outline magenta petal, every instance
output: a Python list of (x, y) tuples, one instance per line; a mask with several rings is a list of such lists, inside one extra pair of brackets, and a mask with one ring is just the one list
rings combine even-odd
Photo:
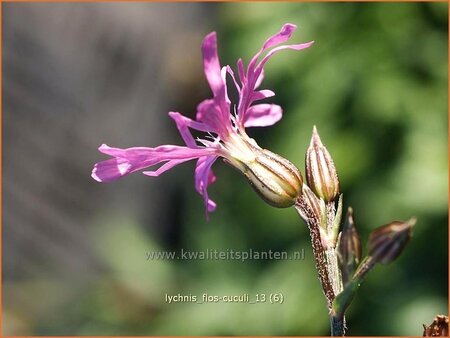
[(189, 128), (192, 128), (201, 131), (208, 132), (212, 131), (210, 126), (203, 123), (195, 121), (184, 116), (177, 112), (169, 112), (169, 116), (174, 120), (181, 135), (183, 139), (187, 146), (191, 148), (197, 148), (195, 140), (190, 131)]
[(207, 132), (213, 132), (217, 134), (223, 138), (225, 138), (228, 133), (228, 130), (231, 129), (231, 125), (229, 112), (229, 107), (227, 107), (227, 114), (226, 121), (220, 118), (222, 108), (218, 105), (217, 100), (213, 99), (206, 99), (200, 103), (197, 107), (196, 119), (201, 122), (209, 128)]
[(279, 32), (267, 39), (261, 49), (251, 60), (249, 64), (248, 69), (247, 75), (249, 82), (254, 71), (257, 60), (262, 53), (268, 49), (284, 42), (288, 40), (296, 29), (295, 25), (287, 23), (283, 26)]
[[(205, 75), (213, 93), (215, 109), (207, 109), (212, 115), (207, 117), (203, 116), (202, 122), (208, 120), (210, 125), (214, 125), (216, 131), (219, 135), (224, 136), (228, 134), (228, 130), (232, 129), (230, 118), (230, 101), (227, 94), (226, 77), (227, 71), (226, 67), (221, 68), (218, 55), (216, 34), (213, 32), (206, 36), (203, 42), (202, 47), (204, 71)], [(216, 123), (211, 124), (211, 120), (216, 120)]]
[(265, 89), (267, 90), (262, 90), (253, 92), (251, 99), (252, 102), (275, 96), (275, 94), (273, 91), (269, 90)]
[(272, 125), (279, 121), (282, 117), (282, 109), (280, 106), (273, 104), (259, 104), (249, 108), (245, 116), (244, 127), (263, 127)]
[[(262, 75), (264, 65), (272, 56), (280, 51), (288, 49), (299, 51), (310, 47), (315, 42), (313, 41), (309, 41), (311, 42), (301, 44), (287, 45), (281, 46), (274, 48), (268, 52), (266, 56), (261, 60), (254, 70), (253, 77), (259, 77), (261, 73)], [(250, 79), (250, 74), (249, 77)]]
[(213, 99), (206, 99), (200, 103), (197, 107), (196, 119), (202, 122), (209, 127), (210, 131), (220, 134), (221, 129), (222, 131), (221, 120), (216, 117), (220, 114), (220, 107), (218, 107)]
[(195, 172), (195, 186), (197, 191), (203, 196), (205, 204), (206, 212), (207, 217), (208, 213), (214, 211), (216, 207), (216, 203), (211, 200), (208, 195), (207, 189), (209, 185), (215, 182), (216, 178), (211, 168), (211, 167), (216, 160), (218, 156), (205, 156), (198, 159), (196, 167)]
[(219, 61), (217, 47), (217, 40), (216, 33), (212, 32), (205, 37), (203, 41), (202, 48), (203, 58), (204, 72), (206, 76), (208, 82), (215, 96), (217, 92), (223, 88), (224, 84), (222, 80), (220, 63)]
[(245, 83), (246, 77), (245, 73), (244, 66), (242, 59), (238, 59), (237, 63), (238, 71), (239, 78), (242, 85)]
[(92, 178), (99, 182), (108, 182), (116, 180), (130, 172), (131, 166), (129, 162), (125, 159), (121, 158), (116, 158), (104, 161), (95, 164), (91, 174)]
[[(309, 47), (313, 42), (308, 43), (275, 47), (276, 46), (289, 40), (293, 33), (297, 29), (295, 25), (287, 23), (283, 26), (279, 32), (267, 39), (261, 49), (251, 60), (248, 66), (246, 73), (244, 73), (242, 61), (238, 63), (239, 73), (242, 83), (238, 108), (238, 121), (240, 125), (244, 125), (245, 123), (249, 123), (246, 117), (247, 111), (255, 101), (263, 99), (268, 97), (273, 96), (273, 92), (265, 90), (256, 91), (264, 77), (264, 72), (263, 68), (265, 63), (270, 59), (270, 57), (279, 51), (286, 49), (302, 50)], [(262, 53), (273, 47), (267, 54), (258, 64), (258, 60)], [(278, 112), (275, 114), (263, 115), (266, 116), (282, 116)], [(269, 121), (264, 122), (268, 123)]]
[(256, 80), (255, 84), (254, 89), (257, 89), (261, 84), (264, 78), (264, 70), (262, 70), (260, 74)]
[(263, 46), (262, 51), (284, 42), (288, 40), (295, 31), (297, 27), (295, 26), (297, 25), (287, 23), (287, 24), (283, 25), (283, 26), (280, 31), (276, 34), (267, 39)]
[(118, 148), (110, 147), (106, 144), (102, 144), (98, 149), (100, 152), (111, 156), (119, 156), (123, 154), (124, 153), (124, 149)]
[(227, 71), (230, 75), (232, 79), (237, 91), (240, 92), (241, 89), (237, 81), (233, 71), (230, 66), (226, 66)]
[(104, 144), (98, 149), (103, 153), (107, 154), (116, 158), (100, 162), (95, 165), (92, 173), (92, 177), (99, 182), (107, 182), (115, 180), (127, 174), (153, 166), (163, 162), (177, 160), (181, 163), (188, 160), (210, 155), (215, 155), (218, 149), (212, 148), (193, 148), (169, 145), (160, 146), (155, 148), (137, 147), (124, 149), (118, 148), (113, 148)]
[(277, 47), (271, 50), (261, 61), (257, 68), (262, 70), (263, 65), (268, 61), (268, 59), (276, 53), (282, 50), (289, 49), (298, 51), (301, 50), (308, 48), (312, 45), (314, 44), (314, 40), (309, 42), (300, 44), (286, 45)]
[(155, 177), (156, 177), (169, 170), (178, 165), (187, 161), (191, 160), (191, 158), (187, 158), (187, 159), (176, 160), (172, 160), (168, 162), (167, 162), (155, 171), (144, 171), (143, 174), (148, 176)]
[(99, 147), (99, 151), (108, 155), (120, 158), (125, 158), (134, 163), (140, 162), (140, 163), (144, 162), (150, 165), (154, 165), (164, 161), (176, 159), (193, 158), (214, 154), (217, 150), (206, 148), (195, 148), (195, 149), (182, 146), (172, 145), (162, 145), (155, 148), (145, 147), (133, 147), (124, 149), (120, 148), (114, 148), (104, 144)]

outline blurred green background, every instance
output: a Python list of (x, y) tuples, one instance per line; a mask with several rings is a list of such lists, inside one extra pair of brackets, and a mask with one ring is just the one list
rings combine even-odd
[[(387, 266), (376, 266), (362, 286), (347, 315), (348, 335), (422, 335), (422, 324), (430, 324), (436, 314), (447, 314), (448, 292), (448, 129), (447, 113), (448, 97), (448, 3), (282, 3), (141, 4), (4, 4), (4, 120), (3, 325), (5, 335), (329, 335), (327, 311), (315, 269), (306, 226), (292, 209), (274, 209), (264, 203), (237, 172), (219, 161), (214, 167), (218, 180), (208, 191), (219, 207), (206, 222), (202, 201), (193, 188), (193, 163), (185, 164), (154, 180), (138, 174), (108, 185), (97, 184), (89, 177), (92, 164), (104, 158), (95, 149), (103, 142), (120, 147), (182, 143), (166, 112), (176, 110), (193, 117), (197, 103), (210, 95), (201, 70), (200, 43), (210, 30), (217, 31), (221, 62), (235, 67), (236, 58), (250, 59), (266, 39), (288, 21), (299, 26), (291, 42), (317, 41), (313, 47), (301, 52), (283, 51), (267, 63), (263, 87), (273, 89), (277, 95), (270, 101), (282, 105), (285, 117), (273, 127), (248, 131), (261, 145), (289, 159), (304, 172), (304, 156), (314, 124), (337, 165), (345, 207), (352, 205), (363, 244), (371, 230), (390, 221), (418, 217), (412, 241), (398, 260)], [(214, 250), (305, 251), (305, 260), (239, 261), (208, 260), (186, 261), (147, 261), (145, 254), (151, 250), (181, 250)], [(283, 293), (284, 304), (225, 304), (165, 303), (165, 294), (174, 295)], [(41, 175), (18, 174), (25, 162)], [(36, 155), (23, 160), (27, 151)], [(50, 84), (43, 90), (39, 81)], [(44, 152), (53, 153), (51, 161)]]

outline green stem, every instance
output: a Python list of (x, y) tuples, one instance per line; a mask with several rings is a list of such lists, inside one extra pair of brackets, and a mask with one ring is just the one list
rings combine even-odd
[(358, 281), (358, 283), (361, 283), (364, 279), (369, 271), (372, 269), (375, 264), (373, 257), (367, 255), (359, 265), (357, 269), (352, 278), (354, 280)]
[(331, 312), (331, 316), (339, 319), (343, 319), (346, 310), (350, 304), (359, 286), (359, 280), (352, 280), (347, 284), (342, 292), (334, 299)]
[(331, 336), (336, 336), (338, 335), (343, 336), (345, 332), (345, 320), (344, 318), (345, 312), (352, 301), (355, 294), (358, 289), (360, 284), (366, 276), (368, 272), (375, 264), (372, 257), (368, 256), (362, 261), (354, 275), (351, 281), (346, 284), (343, 291), (337, 295), (333, 301), (331, 310), (330, 315), (330, 319), (332, 330)]
[(330, 316), (331, 336), (344, 336), (345, 332), (345, 321), (343, 317), (338, 317)]
[(295, 205), (296, 209), (309, 227), (313, 252), (315, 259), (316, 267), (325, 297), (327, 301), (327, 305), (330, 312), (331, 336), (343, 336), (345, 332), (345, 320), (343, 314), (338, 316), (333, 315), (333, 304), (336, 295), (342, 293), (342, 278), (338, 263), (338, 259), (336, 249), (336, 243), (342, 212), (342, 194), (338, 203), (338, 208), (337, 212), (333, 201), (326, 204), (320, 199), (320, 213), (311, 206), (311, 201), (302, 196), (299, 197)]

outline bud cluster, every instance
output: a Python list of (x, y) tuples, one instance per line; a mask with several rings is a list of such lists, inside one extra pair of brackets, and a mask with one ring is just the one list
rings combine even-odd
[[(411, 236), (411, 229), (415, 223), (415, 219), (405, 222), (395, 221), (376, 229), (370, 234), (368, 244), (368, 255), (362, 260), (362, 247), (360, 238), (355, 225), (352, 208), (349, 207), (341, 230), (342, 202), (342, 196), (339, 190), (339, 180), (334, 162), (329, 152), (322, 142), (315, 126), (312, 133), (311, 141), (306, 153), (305, 167), (306, 171), (306, 182), (303, 186), (302, 193), (296, 206), (302, 218), (310, 225), (318, 224), (322, 249), (326, 258), (324, 263), (327, 267), (329, 278), (333, 286), (334, 295), (341, 293), (336, 291), (340, 287), (343, 297), (336, 297), (336, 302), (345, 302), (345, 306), (337, 306), (343, 308), (348, 305), (348, 299), (354, 291), (350, 290), (360, 283), (371, 269), (378, 263), (386, 264), (392, 261), (400, 255)], [(334, 279), (340, 279), (336, 283)]]
[(329, 152), (322, 142), (315, 126), (312, 133), (311, 141), (306, 153), (305, 167), (306, 171), (306, 181), (303, 185), (302, 192), (297, 201), (295, 206), (300, 215), (309, 226), (316, 266), (324, 293), (327, 299), (333, 323), (337, 323), (336, 328), (338, 333), (343, 333), (344, 314), (360, 284), (370, 270), (378, 263), (385, 264), (391, 262), (399, 256), (404, 249), (411, 236), (412, 228), (416, 221), (414, 218), (406, 222), (395, 221), (374, 230), (369, 236), (367, 256), (362, 260), (362, 247), (360, 237), (356, 228), (352, 208), (349, 207), (341, 230), (342, 206), (342, 195), (339, 190), (339, 180), (334, 162)]

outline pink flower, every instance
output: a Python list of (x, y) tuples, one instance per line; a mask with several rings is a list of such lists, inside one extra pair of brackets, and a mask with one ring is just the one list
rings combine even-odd
[[(282, 109), (279, 105), (255, 102), (276, 95), (270, 90), (258, 89), (264, 77), (263, 67), (270, 57), (279, 51), (286, 49), (300, 50), (310, 47), (314, 42), (274, 47), (287, 41), (297, 27), (292, 24), (285, 24), (279, 32), (268, 39), (257, 54), (252, 58), (246, 71), (242, 59), (237, 61), (238, 78), (229, 66), (221, 67), (219, 61), (216, 36), (215, 32), (208, 34), (203, 41), (202, 48), (204, 71), (213, 95), (211, 99), (204, 100), (197, 106), (196, 121), (186, 117), (177, 112), (170, 112), (169, 116), (174, 120), (186, 146), (165, 145), (154, 148), (138, 147), (124, 149), (108, 147), (105, 143), (99, 147), (99, 151), (114, 158), (97, 163), (93, 168), (92, 177), (99, 182), (113, 181), (133, 172), (138, 171), (163, 163), (156, 171), (143, 171), (144, 175), (157, 176), (181, 163), (198, 158), (195, 173), (195, 188), (203, 196), (207, 212), (215, 211), (216, 205), (208, 196), (207, 188), (216, 178), (211, 168), (218, 157), (222, 157), (229, 163), (243, 172), (246, 177), (251, 180), (252, 186), (271, 204), (277, 206), (287, 206), (285, 202), (272, 201), (271, 195), (279, 195), (287, 190), (289, 196), (297, 194), (299, 189), (298, 184), (302, 182), (300, 174), (288, 160), (280, 159), (276, 155), (260, 148), (253, 139), (249, 138), (245, 131), (245, 127), (260, 127), (273, 125), (282, 118)], [(239, 103), (232, 105), (228, 97), (226, 79), (226, 75), (230, 75), (239, 94)], [(190, 128), (210, 134), (205, 139), (193, 139)], [(266, 171), (269, 166), (270, 180), (261, 180), (259, 172)], [(294, 177), (286, 183), (285, 177), (290, 176)], [(267, 161), (276, 163), (278, 165), (267, 165)], [(266, 193), (261, 193), (260, 189), (271, 190)], [(265, 56), (259, 61), (260, 56), (266, 52)]]

